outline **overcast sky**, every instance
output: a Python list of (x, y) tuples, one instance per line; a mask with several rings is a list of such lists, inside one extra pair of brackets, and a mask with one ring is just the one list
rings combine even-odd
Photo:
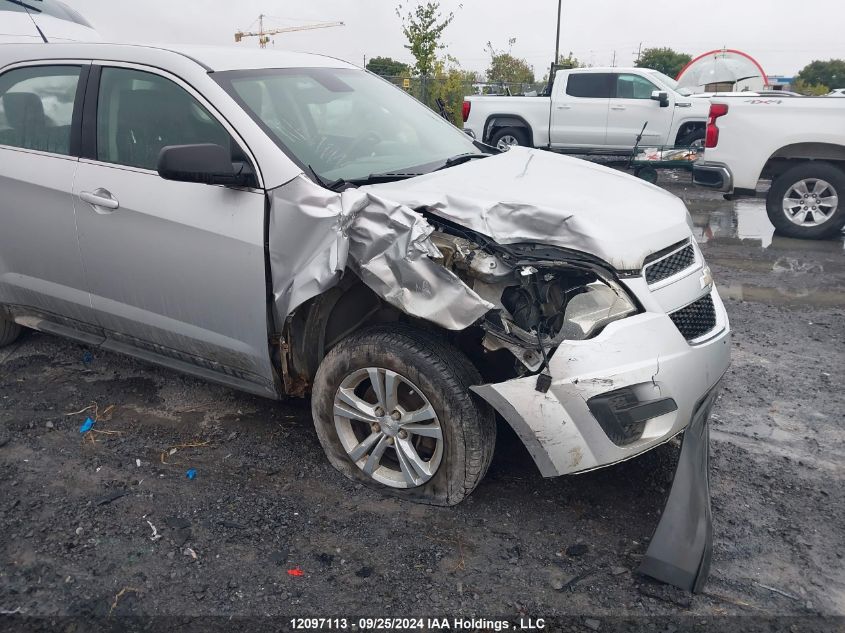
[[(590, 65), (610, 65), (616, 50), (616, 66), (632, 65), (638, 46), (668, 46), (693, 55), (724, 46), (740, 49), (756, 57), (768, 74), (792, 75), (811, 60), (845, 56), (845, 2), (839, 0), (646, 0), (563, 0), (561, 52), (571, 52)], [(234, 44), (233, 32), (248, 28), (261, 12), (275, 17), (267, 24), (284, 27), (315, 21), (344, 21), (346, 26), (275, 36), (275, 47), (327, 54), (361, 65), (365, 57), (388, 56), (411, 62), (395, 12), (399, 0), (310, 0), (303, 2), (272, 0), (142, 0), (133, 2), (106, 0), (63, 0), (83, 13), (108, 41)], [(488, 59), (484, 44), (490, 39), (497, 49), (506, 48), (509, 37), (517, 38), (512, 53), (528, 60), (540, 78), (553, 57), (557, 0), (441, 0), (442, 10), (455, 12), (455, 18), (443, 37), (448, 51), (467, 69), (485, 71)], [(238, 46), (258, 46), (255, 38)], [(415, 4), (416, 0), (404, 0), (405, 4)]]

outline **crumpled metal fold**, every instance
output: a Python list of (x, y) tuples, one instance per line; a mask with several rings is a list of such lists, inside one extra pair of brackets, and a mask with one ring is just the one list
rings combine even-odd
[(351, 189), (339, 194), (322, 188), (302, 175), (270, 192), (271, 202), (269, 245), (273, 290), (277, 316), (283, 319), (301, 304), (336, 285), (347, 266), (353, 270), (367, 286), (389, 303), (406, 313), (429, 321), (451, 330), (461, 330), (470, 326), (495, 306), (480, 297), (454, 274), (432, 259), (441, 255), (429, 238), (433, 230), (423, 216), (404, 205), (390, 201), (363, 189)]

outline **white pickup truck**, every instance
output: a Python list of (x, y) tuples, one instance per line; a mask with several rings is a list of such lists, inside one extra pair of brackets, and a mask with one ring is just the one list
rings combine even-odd
[(696, 184), (717, 189), (736, 196), (754, 196), (760, 179), (771, 179), (766, 199), (768, 216), (780, 234), (798, 238), (821, 239), (838, 234), (845, 224), (845, 102), (837, 99), (811, 98), (734, 97), (714, 101), (711, 106), (706, 133), (705, 153), (693, 167), (693, 179)]
[(646, 124), (641, 146), (694, 145), (703, 140), (710, 101), (690, 98), (678, 91), (676, 81), (658, 71), (639, 68), (614, 68), (582, 68), (557, 71), (550, 89), (542, 96), (468, 96), (463, 103), (464, 130), (473, 137), (504, 151), (515, 145), (541, 148), (570, 153), (610, 153), (631, 152), (638, 135)]

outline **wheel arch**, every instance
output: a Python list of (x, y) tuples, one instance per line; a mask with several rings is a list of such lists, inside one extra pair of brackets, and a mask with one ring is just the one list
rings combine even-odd
[(761, 172), (761, 177), (774, 179), (799, 162), (805, 162), (817, 160), (833, 164), (841, 169), (845, 169), (845, 145), (822, 142), (804, 142), (791, 144), (783, 147), (774, 152), (766, 161)]
[(482, 135), (482, 142), (489, 142), (497, 130), (508, 127), (515, 127), (525, 129), (528, 136), (529, 146), (534, 147), (534, 136), (533, 129), (526, 119), (519, 115), (501, 113), (489, 115), (485, 122)]
[(674, 144), (678, 145), (681, 139), (693, 132), (699, 130), (704, 133), (706, 129), (706, 121), (686, 121), (679, 127), (674, 140)]

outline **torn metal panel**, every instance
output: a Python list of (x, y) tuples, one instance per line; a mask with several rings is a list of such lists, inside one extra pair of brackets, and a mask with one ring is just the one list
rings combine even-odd
[(698, 406), (691, 422), (685, 432), (680, 456), (670, 494), (645, 556), (638, 571), (661, 581), (692, 592), (698, 592), (702, 590), (709, 573), (712, 551), (713, 534), (709, 477), (709, 432), (708, 419), (719, 389), (714, 388)]
[(491, 238), (500, 244), (539, 243), (582, 251), (600, 258), (619, 270), (639, 269), (647, 256), (690, 236), (688, 213), (682, 201), (667, 192), (626, 174), (582, 160), (533, 149), (515, 147), (509, 152), (401, 181), (367, 186), (361, 189), (414, 209), (425, 208), (438, 215)]
[(428, 320), (448, 329), (457, 330), (465, 329), (494, 307), (482, 299), (455, 275), (431, 259), (441, 255), (430, 239), (433, 229), (420, 214), (401, 204), (390, 201), (364, 189), (350, 189), (341, 194), (329, 191), (301, 175), (283, 186), (270, 192), (271, 208), (269, 243), (273, 288), (277, 316), (282, 320), (296, 307), (336, 285), (346, 267), (350, 268), (375, 292), (389, 303), (408, 314)]

